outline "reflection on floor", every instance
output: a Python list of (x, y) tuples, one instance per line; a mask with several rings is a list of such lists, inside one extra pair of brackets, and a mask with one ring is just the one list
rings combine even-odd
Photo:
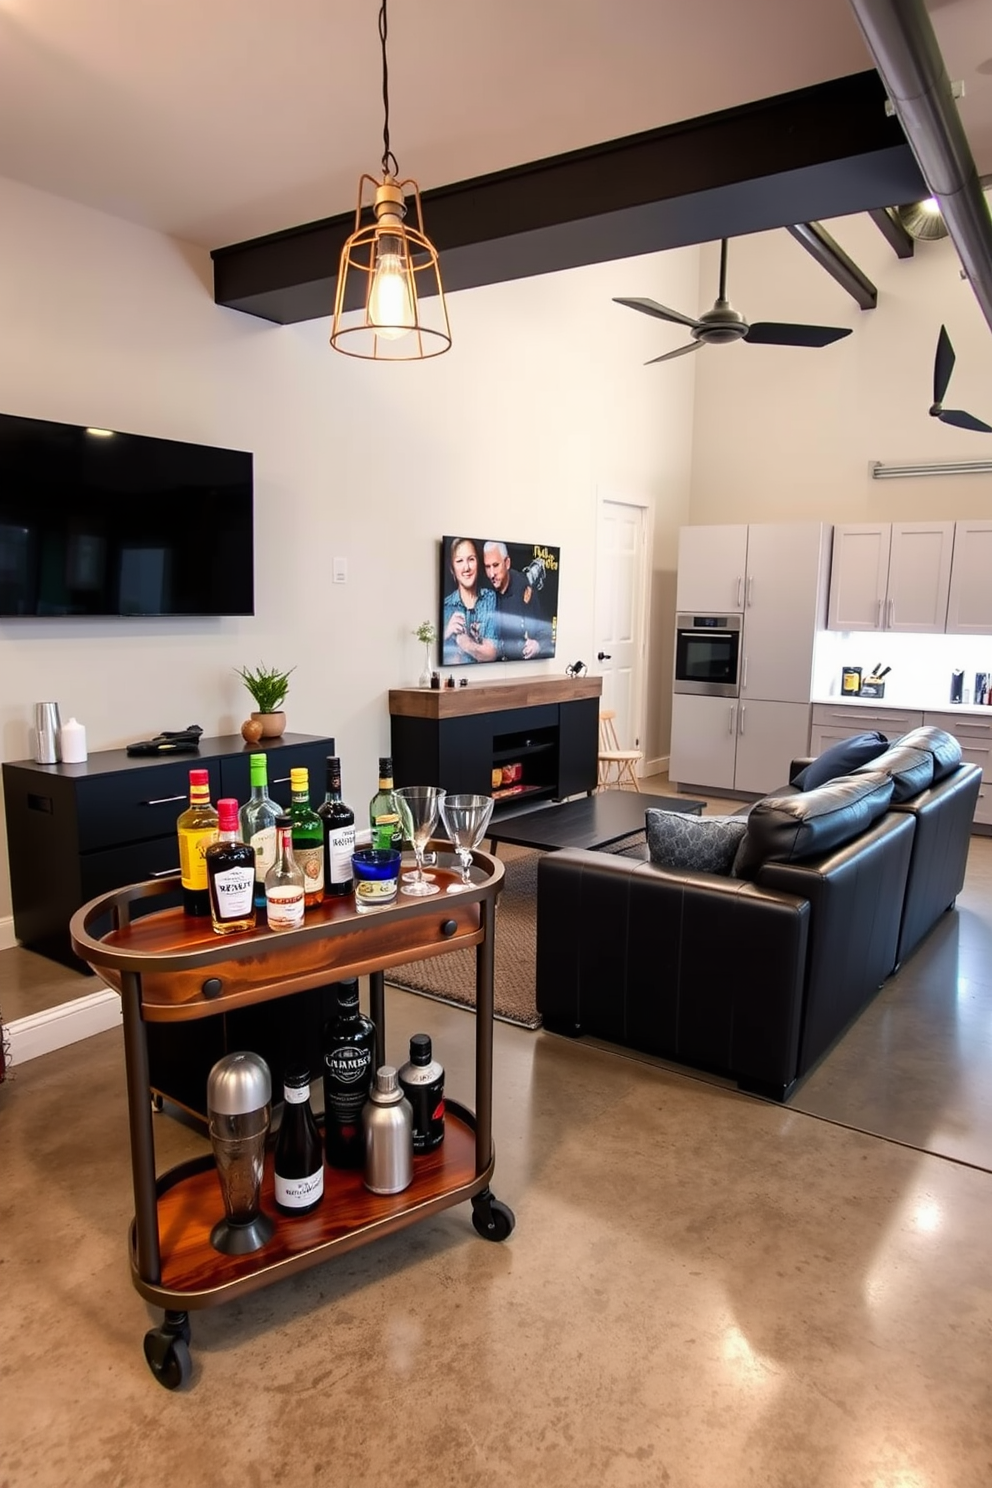
[[(619, 1487), (986, 1488), (990, 1480), (992, 1316), (992, 840), (975, 838), (959, 908), (946, 918), (785, 1108), (605, 1049), (499, 1024), (495, 1027), (495, 1192), (515, 1209), (518, 1227), (504, 1246), (476, 1238), (464, 1205), (266, 1290), (193, 1314), (194, 1382), (174, 1396), (154, 1383), (141, 1357), (141, 1335), (160, 1312), (143, 1304), (129, 1280), (125, 1234), (132, 1211), (120, 1034), (108, 1032), (24, 1065), (0, 1091), (3, 1142), (4, 1422), (0, 1485), (162, 1485), (180, 1478), (189, 1488), (346, 1482), (356, 1488), (429, 1482), (443, 1488), (527, 1484)], [(390, 990), (387, 997), (387, 1057), (401, 1061), (413, 1031), (431, 1032), (453, 1096), (473, 1103), (474, 1016)], [(202, 1139), (166, 1113), (155, 1120), (160, 1167), (203, 1149)], [(26, 953), (2, 953), (5, 973)]]

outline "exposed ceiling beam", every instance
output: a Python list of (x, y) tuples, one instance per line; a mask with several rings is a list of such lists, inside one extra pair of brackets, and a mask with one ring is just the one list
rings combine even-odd
[(877, 306), (877, 288), (824, 228), (815, 222), (788, 225), (787, 230), (811, 255), (855, 300), (862, 310), (873, 309)]
[(913, 257), (915, 249), (915, 242), (892, 207), (870, 210), (869, 215), (899, 259), (905, 259)]
[[(802, 90), (422, 193), (426, 228), (439, 253), (446, 292), (830, 217), (855, 213), (920, 197), (924, 183), (897, 121), (884, 115), (884, 91), (875, 72), (869, 71)], [(355, 222), (351, 212), (213, 251), (216, 302), (281, 324), (331, 316), (339, 250)]]

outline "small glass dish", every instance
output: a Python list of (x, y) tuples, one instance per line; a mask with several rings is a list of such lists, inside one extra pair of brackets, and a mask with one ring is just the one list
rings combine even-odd
[(362, 848), (354, 852), (352, 859), (355, 887), (356, 909), (360, 912), (370, 912), (386, 907), (395, 902), (397, 897), (401, 854), (397, 849), (384, 849)]

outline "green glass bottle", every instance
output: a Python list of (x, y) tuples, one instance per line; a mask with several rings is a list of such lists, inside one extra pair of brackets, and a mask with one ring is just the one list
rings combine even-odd
[(293, 767), (290, 772), (291, 788), (291, 807), (293, 857), (304, 875), (305, 893), (305, 906), (310, 907), (321, 903), (324, 897), (324, 832), (322, 820), (310, 807), (308, 770), (304, 767)]
[(250, 775), (251, 797), (239, 810), (242, 841), (255, 849), (255, 886), (254, 903), (256, 908), (265, 909), (265, 875), (275, 862), (277, 842), (276, 820), (281, 808), (269, 797), (267, 789), (267, 758), (263, 752), (250, 756)]
[(393, 793), (393, 765), (391, 757), (379, 757), (379, 789), (370, 802), (369, 815), (372, 838), (371, 845), (374, 849), (385, 850), (392, 848), (402, 851), (402, 826)]

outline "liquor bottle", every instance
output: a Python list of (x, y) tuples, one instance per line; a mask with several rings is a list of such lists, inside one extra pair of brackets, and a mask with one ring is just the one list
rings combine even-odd
[(310, 1074), (308, 1069), (298, 1066), (287, 1071), (284, 1077), (284, 1108), (274, 1155), (274, 1196), (277, 1209), (282, 1213), (295, 1216), (309, 1213), (321, 1203), (324, 1191), (323, 1151), (310, 1103)]
[(255, 850), (241, 840), (236, 798), (225, 798), (218, 801), (219, 832), (216, 840), (207, 847), (205, 857), (213, 929), (218, 935), (253, 929), (256, 923), (254, 900), (255, 874)]
[(190, 789), (190, 805), (178, 818), (177, 825), (180, 858), (183, 908), (190, 916), (205, 917), (210, 916), (210, 902), (205, 857), (206, 849), (216, 838), (218, 827), (218, 816), (210, 801), (209, 772), (204, 769), (194, 769), (189, 771)]
[(303, 873), (295, 861), (292, 843), (292, 817), (287, 813), (280, 813), (276, 819), (277, 842), (276, 861), (266, 874), (265, 885), (267, 926), (274, 931), (288, 930), (303, 923), (305, 905), (304, 880)]
[(265, 909), (265, 877), (276, 858), (276, 820), (281, 808), (269, 796), (267, 790), (267, 756), (263, 753), (250, 755), (250, 775), (251, 797), (241, 808), (239, 816), (242, 838), (255, 852), (255, 884), (254, 901), (256, 908)]
[(391, 757), (379, 757), (379, 789), (370, 802), (369, 815), (372, 836), (371, 847), (378, 850), (391, 849), (402, 850), (402, 826), (393, 796), (393, 766)]
[(331, 755), (327, 760), (326, 795), (324, 801), (316, 810), (323, 823), (324, 839), (324, 885), (326, 895), (343, 896), (351, 893), (354, 886), (352, 856), (355, 849), (355, 813), (342, 801), (340, 759)]
[(335, 990), (338, 1009), (325, 1025), (323, 1036), (323, 1079), (326, 1159), (330, 1165), (341, 1168), (362, 1169), (365, 1161), (365, 1144), (362, 1123), (362, 1112), (370, 1092), (373, 1074), (375, 1031), (373, 1023), (360, 1012), (358, 979), (337, 983)]
[(319, 904), (324, 899), (324, 828), (321, 820), (310, 806), (308, 769), (304, 767), (292, 767), (290, 773), (292, 799), (290, 809), (292, 824), (292, 841), (294, 857), (304, 876), (305, 903), (308, 907)]
[(421, 1033), (410, 1038), (410, 1060), (398, 1072), (399, 1084), (412, 1109), (413, 1117), (413, 1150), (415, 1154), (431, 1151), (442, 1143), (444, 1136), (444, 1070), (442, 1065), (432, 1057), (432, 1042), (429, 1035)]

